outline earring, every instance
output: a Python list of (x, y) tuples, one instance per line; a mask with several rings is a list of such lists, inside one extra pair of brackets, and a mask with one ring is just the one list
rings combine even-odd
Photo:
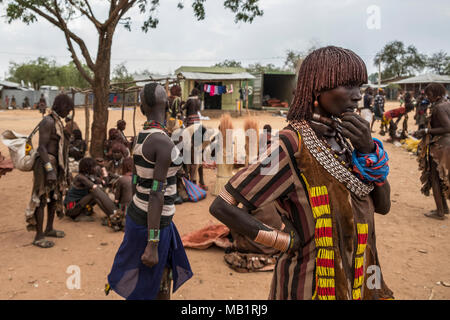
[(316, 109), (319, 105), (319, 103), (316, 99), (314, 102), (314, 106)]

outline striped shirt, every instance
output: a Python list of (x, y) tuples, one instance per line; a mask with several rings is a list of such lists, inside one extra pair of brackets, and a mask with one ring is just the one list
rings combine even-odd
[[(155, 133), (167, 134), (163, 131), (155, 128), (141, 131), (138, 136), (134, 149), (133, 154), (134, 163), (136, 170), (137, 179), (136, 192), (132, 200), (129, 210), (133, 211), (132, 216), (136, 217), (136, 215), (140, 216), (140, 221), (146, 221), (147, 214), (149, 203), (149, 195), (153, 182), (155, 163), (146, 158), (143, 154), (143, 145), (150, 136)], [(175, 205), (174, 203), (177, 195), (176, 174), (181, 165), (179, 157), (180, 155), (178, 149), (174, 147), (172, 155), (172, 162), (169, 167), (164, 185), (164, 203), (161, 215), (162, 219), (167, 218), (171, 218), (175, 212)]]
[[(235, 176), (231, 178), (225, 188), (235, 199), (250, 210), (254, 210), (275, 200), (283, 212), (279, 212), (292, 221), (298, 232), (303, 247), (295, 253), (282, 253), (277, 262), (274, 272), (269, 298), (278, 300), (293, 299), (311, 299), (314, 287), (314, 274), (316, 251), (314, 238), (315, 224), (306, 189), (303, 183), (299, 178), (298, 166), (293, 155), (299, 150), (298, 145), (299, 141), (296, 132), (290, 129), (286, 129), (279, 132), (279, 139), (274, 139), (268, 154), (258, 162), (240, 170)], [(268, 165), (264, 163), (271, 159)]]

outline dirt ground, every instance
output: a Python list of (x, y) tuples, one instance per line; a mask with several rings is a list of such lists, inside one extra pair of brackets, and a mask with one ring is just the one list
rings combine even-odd
[[(72, 222), (66, 218), (54, 221), (56, 229), (65, 231), (67, 237), (55, 240), (55, 246), (50, 249), (41, 249), (31, 245), (34, 234), (25, 230), (24, 211), (30, 198), (32, 178), (32, 173), (15, 170), (0, 178), (0, 299), (123, 299), (113, 292), (106, 296), (103, 291), (114, 257), (123, 236), (122, 232), (116, 233), (100, 224), (103, 214), (100, 209), (96, 209), (95, 222)], [(450, 285), (450, 220), (438, 221), (425, 218), (423, 214), (435, 208), (433, 198), (421, 195), (416, 157), (402, 148), (386, 142), (385, 146), (389, 154), (391, 172), (389, 178), (392, 190), (392, 207), (389, 215), (376, 217), (378, 251), (385, 280), (397, 299), (450, 299), (450, 288), (438, 283), (442, 281)], [(239, 274), (233, 271), (224, 262), (222, 249), (214, 247), (206, 250), (186, 249), (195, 276), (172, 295), (172, 299), (245, 299), (254, 300), (267, 299), (272, 272)], [(196, 204), (188, 203), (177, 206), (174, 220), (181, 235), (201, 228), (210, 222), (218, 223), (209, 213), (208, 208), (214, 197), (210, 193), (206, 199)], [(11, 129), (24, 134), (30, 133), (40, 119), (40, 114), (34, 110), (0, 111), (0, 131)], [(268, 122), (275, 130), (285, 127), (285, 119), (268, 113), (258, 113), (255, 117), (261, 127)], [(68, 289), (66, 282), (71, 275), (70, 266), (80, 267), (81, 289)], [(215, 171), (209, 169), (204, 171), (209, 190), (214, 189)], [(128, 123), (126, 134), (133, 135), (132, 110), (126, 110), (125, 119)], [(76, 120), (84, 134), (84, 111), (77, 109)], [(121, 117), (121, 111), (110, 111), (109, 128)], [(136, 125), (138, 131), (145, 119), (138, 114)], [(206, 126), (217, 127), (217, 120), (205, 121)], [(242, 119), (235, 119), (235, 128), (243, 128)], [(0, 151), (8, 157), (7, 147), (0, 143)], [(416, 127), (410, 118), (409, 129)], [(390, 103), (388, 107), (395, 107), (398, 103)], [(383, 141), (387, 139), (374, 134)], [(377, 131), (380, 124), (375, 124)]]

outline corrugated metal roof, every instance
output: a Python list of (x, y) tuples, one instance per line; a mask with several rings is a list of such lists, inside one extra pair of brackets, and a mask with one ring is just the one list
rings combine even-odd
[(184, 73), (184, 72), (199, 73), (209, 73), (222, 74), (226, 74), (241, 73), (246, 72), (246, 68), (228, 67), (218, 67), (212, 66), (212, 67), (190, 66), (181, 66), (181, 67), (176, 70), (175, 69), (175, 74)]
[[(369, 87), (374, 88), (378, 88), (378, 85), (379, 84), (364, 84), (360, 87), (365, 88)], [(381, 88), (385, 88), (389, 85), (387, 84), (381, 84), (379, 87)]]
[(4, 87), (9, 87), (16, 88), (20, 87), (20, 84), (4, 80), (0, 80), (0, 85), (2, 85)]
[[(155, 79), (160, 79), (164, 78), (164, 79), (168, 78), (169, 79), (175, 80), (177, 79), (176, 76), (172, 75), (162, 75), (158, 74), (142, 75), (136, 74), (132, 76), (135, 81), (140, 81), (145, 80), (150, 78)], [(139, 82), (139, 85), (145, 85), (149, 83), (152, 83), (152, 81), (148, 81), (146, 82)], [(165, 84), (166, 80), (161, 80), (157, 82), (160, 84)]]
[(211, 73), (193, 72), (180, 72), (181, 75), (185, 78), (191, 80), (211, 80), (209, 81), (218, 80), (216, 81), (225, 80), (236, 80), (251, 79), (255, 79), (255, 77), (249, 73), (245, 72), (238, 73), (224, 74)]
[(264, 71), (263, 74), (268, 75), (283, 75), (294, 76), (297, 75), (293, 72), (289, 71)]
[(450, 76), (444, 75), (440, 75), (429, 73), (405, 79), (400, 81), (395, 82), (393, 83), (400, 84), (429, 83), (433, 82), (438, 83), (450, 83)]

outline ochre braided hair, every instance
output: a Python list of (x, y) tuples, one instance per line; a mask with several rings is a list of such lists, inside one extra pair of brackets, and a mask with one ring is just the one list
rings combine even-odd
[(435, 98), (442, 97), (444, 97), (446, 93), (446, 89), (445, 88), (442, 84), (438, 83), (430, 83), (425, 89), (425, 94), (430, 95), (431, 95)]
[(368, 82), (367, 70), (364, 61), (351, 50), (333, 46), (328, 46), (316, 50), (309, 54), (302, 63), (298, 75), (298, 80), (294, 98), (287, 116), (287, 120), (309, 120), (312, 116), (313, 104), (320, 92), (333, 89), (342, 86), (351, 86), (355, 85), (359, 86)]

